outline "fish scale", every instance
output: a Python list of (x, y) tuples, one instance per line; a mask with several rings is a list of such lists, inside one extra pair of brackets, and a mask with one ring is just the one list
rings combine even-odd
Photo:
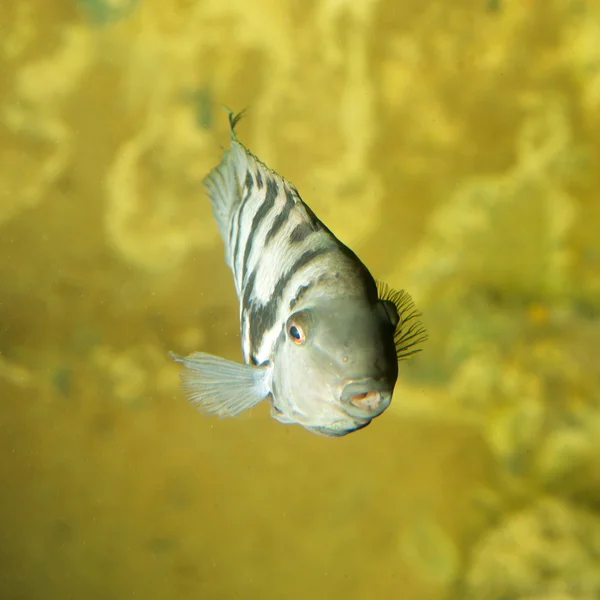
[(240, 304), (240, 323), (244, 364), (200, 352), (184, 357), (172, 354), (173, 358), (184, 366), (181, 378), (188, 399), (202, 411), (221, 416), (234, 416), (264, 400), (270, 402), (272, 416), (282, 423), (297, 423), (312, 432), (329, 436), (341, 436), (365, 427), (389, 406), (398, 374), (398, 361), (419, 351), (426, 334), (409, 295), (378, 284), (361, 260), (325, 226), (303, 200), (295, 187), (259, 160), (236, 139), (235, 126), (241, 116), (230, 113), (231, 145), (220, 162), (205, 179), (216, 222), (225, 245), (225, 258), (232, 271)]

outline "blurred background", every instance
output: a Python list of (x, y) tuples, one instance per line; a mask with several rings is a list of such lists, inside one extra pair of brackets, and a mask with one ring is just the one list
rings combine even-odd
[[(170, 598), (484, 600), (600, 598), (600, 2), (591, 0), (466, 0), (455, 2), (408, 0), (23, 0), (0, 3), (0, 596), (1, 600)], [(237, 299), (201, 179), (217, 163), (228, 138), (224, 105), (249, 111), (238, 127), (239, 138), (263, 160), (294, 183), (307, 203), (341, 239), (355, 250), (379, 280), (411, 292), (430, 335), (422, 353), (403, 364), (392, 407), (370, 427), (341, 439), (328, 439), (273, 421), (264, 405), (231, 420), (205, 419), (185, 402), (169, 352), (205, 351), (240, 360)]]

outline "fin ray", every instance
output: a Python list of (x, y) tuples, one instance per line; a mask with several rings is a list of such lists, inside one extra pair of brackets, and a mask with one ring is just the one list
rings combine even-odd
[(378, 280), (377, 285), (378, 296), (380, 300), (386, 300), (392, 302), (396, 308), (399, 316), (399, 320), (395, 332), (394, 339), (398, 360), (403, 360), (408, 358), (421, 351), (420, 345), (428, 339), (427, 332), (422, 322), (418, 320), (421, 314), (416, 308), (410, 294), (404, 290), (396, 290), (390, 287), (385, 283)]
[[(208, 192), (211, 203), (213, 214), (219, 230), (220, 235), (225, 242), (226, 249), (228, 254), (227, 242), (227, 238), (229, 227), (229, 222), (232, 212), (233, 207), (237, 205), (241, 200), (241, 188), (239, 182), (236, 177), (236, 172), (232, 165), (233, 157), (230, 150), (225, 150), (221, 162), (208, 173), (203, 182)], [(228, 255), (225, 260), (229, 263)]]
[(270, 391), (267, 385), (267, 377), (268, 367), (256, 367), (234, 362), (220, 357), (198, 352), (192, 354), (187, 357), (183, 357), (171, 352), (171, 358), (185, 367), (180, 376), (183, 390), (189, 402), (206, 414), (216, 414), (220, 417), (234, 417), (259, 403), (269, 395)]
[(221, 160), (208, 174), (204, 179), (203, 183), (207, 190), (211, 203), (213, 214), (225, 246), (227, 265), (231, 264), (230, 258), (229, 235), (231, 220), (236, 208), (242, 200), (243, 182), (248, 171), (252, 166), (253, 158), (241, 143), (237, 141), (235, 130), (236, 125), (245, 113), (246, 109), (236, 114), (228, 108), (224, 107), (228, 113), (231, 141), (230, 148), (224, 151)]

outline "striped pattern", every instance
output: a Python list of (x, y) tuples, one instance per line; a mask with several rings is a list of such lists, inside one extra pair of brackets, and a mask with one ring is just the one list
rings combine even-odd
[(354, 270), (362, 274), (367, 281), (366, 285), (376, 294), (375, 284), (367, 270), (351, 251), (338, 241), (301, 199), (295, 187), (255, 158), (236, 138), (232, 128), (231, 148), (224, 156), (222, 161), (207, 177), (206, 184), (226, 247), (226, 259), (233, 272), (236, 289), (240, 302), (242, 346), (245, 361), (250, 364), (261, 364), (273, 358), (275, 344), (294, 305), (307, 289), (323, 283), (332, 273), (331, 263), (351, 262)]
[(232, 253), (232, 262), (236, 287), (241, 298), (242, 346), (245, 360), (251, 364), (259, 364), (271, 358), (275, 342), (289, 314), (289, 301), (299, 287), (327, 270), (326, 255), (338, 246), (315, 217), (307, 211), (296, 190), (287, 182), (273, 173), (263, 170), (256, 161), (249, 170), (237, 219), (238, 227)]

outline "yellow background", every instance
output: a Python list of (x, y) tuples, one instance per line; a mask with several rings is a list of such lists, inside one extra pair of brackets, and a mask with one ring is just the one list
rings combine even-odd
[[(412, 0), (61, 0), (0, 3), (0, 596), (3, 600), (64, 599), (396, 599), (591, 599), (600, 597), (600, 125), (600, 2), (589, 0), (486, 0), (451, 2)], [(403, 364), (392, 407), (367, 429), (341, 439), (325, 439), (270, 419), (265, 405), (230, 421), (204, 418), (185, 402), (169, 352), (206, 351), (239, 360), (238, 304), (201, 179), (218, 161), (227, 140), (227, 118), (220, 105), (250, 109), (238, 128), (239, 137), (260, 158), (294, 183), (318, 216), (363, 259), (376, 277), (412, 293), (430, 335), (422, 354)]]

